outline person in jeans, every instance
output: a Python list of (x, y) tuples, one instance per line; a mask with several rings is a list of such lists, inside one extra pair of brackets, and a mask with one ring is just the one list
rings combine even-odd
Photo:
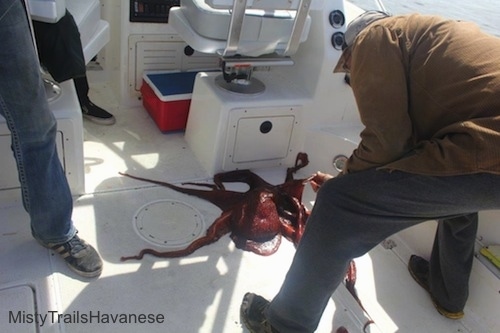
[(479, 211), (500, 209), (500, 39), (482, 32), (475, 24), (416, 14), (393, 17), (381, 12), (368, 11), (352, 21), (347, 28), (343, 53), (334, 71), (348, 73), (364, 129), (361, 133), (361, 141), (348, 160), (345, 170), (337, 178), (319, 172), (313, 179), (313, 188), (318, 189), (316, 201), (290, 268), (278, 293), (270, 302), (261, 296), (251, 293), (245, 294), (240, 310), (243, 321), (251, 332), (312, 332), (316, 329), (328, 301), (343, 279), (350, 260), (366, 253), (386, 238), (399, 231), (428, 220), (437, 220), (437, 228), (430, 260), (413, 255), (407, 265), (411, 275), (429, 294), (432, 302), (440, 314), (452, 319), (461, 319), (468, 296), (468, 284), (472, 266)]
[(101, 125), (113, 125), (116, 121), (115, 117), (110, 113), (93, 103), (88, 96), (89, 90), (89, 85), (86, 73), (86, 66), (79, 31), (73, 17), (68, 10), (65, 14), (57, 23), (49, 23), (33, 21), (33, 24), (39, 57), (40, 61), (45, 69), (49, 72), (53, 79), (60, 83), (69, 79), (73, 79), (76, 91), (81, 108), (83, 117), (88, 120)]
[(55, 140), (57, 123), (49, 108), (31, 33), (26, 9), (22, 0), (2, 0), (0, 4), (0, 39), (2, 43), (0, 50), (0, 114), (5, 118), (12, 137), (12, 149), (16, 160), (21, 186), (23, 205), (30, 217), (32, 234), (39, 243), (59, 254), (73, 271), (85, 277), (98, 277), (102, 270), (102, 260), (94, 248), (78, 237), (71, 218), (73, 206), (71, 193), (57, 153)]

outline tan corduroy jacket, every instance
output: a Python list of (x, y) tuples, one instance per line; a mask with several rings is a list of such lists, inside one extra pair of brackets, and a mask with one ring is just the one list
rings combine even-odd
[(410, 15), (386, 18), (373, 23), (359, 33), (351, 48), (351, 85), (365, 129), (361, 132), (361, 142), (348, 161), (346, 172), (353, 172), (375, 167), (428, 175), (455, 175), (485, 172), (500, 174), (500, 38), (483, 33), (475, 24), (448, 20), (433, 16)]

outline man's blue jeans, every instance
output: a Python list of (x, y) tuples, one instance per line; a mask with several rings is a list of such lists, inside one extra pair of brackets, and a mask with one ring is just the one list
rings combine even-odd
[(350, 260), (364, 254), (391, 235), (401, 230), (428, 220), (438, 220), (438, 227), (430, 261), (430, 290), (435, 300), (444, 308), (453, 312), (462, 310), (468, 297), (468, 284), (474, 253), (478, 211), (500, 208), (500, 175), (482, 173), (470, 175), (438, 177), (424, 176), (395, 171), (389, 172), (372, 169), (338, 177), (325, 182), (318, 192), (315, 204), (292, 264), (279, 293), (272, 301), (267, 314), (270, 323), (281, 332), (293, 333), (300, 332), (314, 332), (328, 301), (344, 277)]
[(2, 43), (0, 50), (0, 113), (6, 120), (12, 136), (12, 149), (17, 163), (24, 207), (30, 216), (33, 236), (43, 243), (64, 243), (73, 237), (76, 232), (71, 219), (73, 203), (68, 183), (57, 154), (55, 141), (58, 124), (49, 108), (40, 74), (39, 66), (29, 28), (26, 12), (21, 0), (1, 0), (0, 5), (0, 39)]

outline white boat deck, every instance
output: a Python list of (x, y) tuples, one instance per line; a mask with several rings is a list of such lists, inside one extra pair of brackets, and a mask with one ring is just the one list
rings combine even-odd
[[(62, 260), (37, 244), (30, 235), (29, 220), (17, 196), (0, 201), (0, 332), (7, 332), (200, 332), (217, 332), (224, 333), (245, 332), (239, 317), (239, 308), (244, 292), (251, 291), (270, 298), (277, 292), (294, 254), (294, 247), (284, 239), (278, 252), (266, 258), (237, 249), (227, 236), (185, 258), (163, 259), (147, 256), (141, 261), (120, 262), (120, 256), (137, 254), (142, 248), (153, 246), (135, 231), (134, 218), (146, 204), (167, 201), (185, 203), (200, 212), (206, 227), (219, 216), (220, 210), (208, 202), (156, 186), (120, 176), (117, 172), (126, 172), (143, 177), (173, 182), (210, 180), (185, 143), (182, 132), (162, 134), (142, 108), (119, 109), (108, 86), (104, 83), (92, 84), (91, 99), (117, 116), (117, 123), (109, 128), (84, 121), (85, 133), (84, 145), (86, 194), (76, 198), (73, 217), (80, 236), (95, 246), (104, 261), (103, 274), (97, 279), (82, 279), (69, 270)], [(401, 246), (391, 250), (379, 246), (368, 254), (356, 260), (358, 269), (358, 293), (374, 323), (366, 328), (365, 332), (490, 332), (472, 309), (466, 308), (466, 318), (456, 321), (449, 320), (436, 313), (428, 296), (411, 278), (406, 269), (406, 261), (410, 253)], [(350, 332), (361, 332), (368, 318), (342, 285), (333, 296), (317, 332), (336, 332), (341, 325)], [(284, 178), (284, 170), (259, 170), (269, 182), (280, 183)], [(314, 200), (311, 190), (306, 191), (306, 203)], [(146, 315), (146, 323), (140, 323), (141, 314)], [(119, 323), (125, 319), (137, 323)], [(31, 316), (38, 313), (37, 321)], [(170, 216), (165, 213), (166, 224)]]

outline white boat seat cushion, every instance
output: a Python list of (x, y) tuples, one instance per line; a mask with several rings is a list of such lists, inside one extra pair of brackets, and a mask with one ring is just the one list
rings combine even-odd
[(66, 7), (66, 0), (29, 0), (28, 4), (30, 11), (31, 17), (35, 20), (48, 23), (55, 23), (65, 15)]

